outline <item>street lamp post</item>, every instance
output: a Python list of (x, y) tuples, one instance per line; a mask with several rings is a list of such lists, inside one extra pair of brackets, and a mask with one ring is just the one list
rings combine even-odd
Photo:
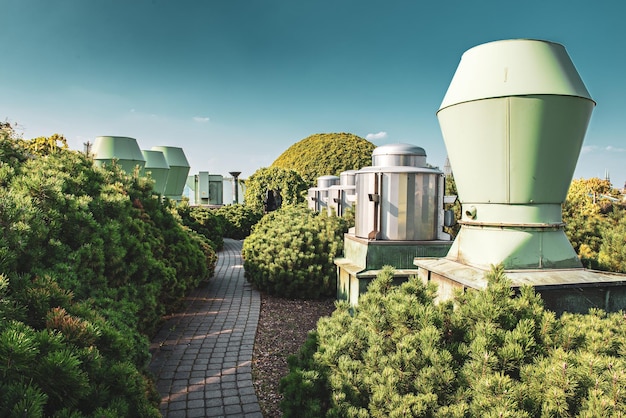
[(241, 173), (242, 172), (232, 171), (228, 173), (233, 177), (232, 187), (233, 189), (233, 203), (236, 204), (238, 203), (238, 177)]

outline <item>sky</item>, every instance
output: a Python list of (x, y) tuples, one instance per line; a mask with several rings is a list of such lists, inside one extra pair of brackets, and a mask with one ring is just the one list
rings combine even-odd
[(228, 171), (240, 171), (244, 179), (262, 167), (267, 167), (293, 144), (315, 133), (350, 132), (378, 144), (408, 143), (424, 147), (430, 164), (444, 168), (446, 151), (436, 115), (463, 52), (479, 44), (502, 39), (525, 38), (550, 40), (564, 45), (596, 104), (573, 178), (605, 177), (607, 171), (615, 187), (622, 187), (626, 181), (626, 55), (624, 51), (626, 3), (621, 0), (534, 0), (511, 2), (504, 0), (451, 0), (445, 1), (387, 0), (1, 0), (0, 49), (3, 55), (0, 67), (0, 120), (15, 123), (25, 138), (63, 134), (73, 149), (83, 150), (83, 144), (105, 134), (136, 138), (142, 150), (161, 145), (182, 147), (191, 166), (190, 175), (202, 171), (228, 176)]

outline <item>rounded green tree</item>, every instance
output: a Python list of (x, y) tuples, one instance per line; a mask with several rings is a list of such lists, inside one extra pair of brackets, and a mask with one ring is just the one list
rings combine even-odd
[(325, 175), (338, 175), (345, 170), (356, 170), (371, 165), (371, 156), (375, 145), (365, 139), (350, 133), (323, 133), (309, 136), (294, 144), (290, 147), (273, 162), (272, 167), (279, 167), (297, 171), (308, 184), (312, 185), (318, 177)]
[(308, 186), (301, 176), (296, 171), (277, 167), (270, 167), (268, 168), (261, 168), (251, 175), (245, 182), (245, 191), (244, 196), (245, 204), (254, 210), (265, 210), (267, 205), (268, 195), (275, 196), (280, 196), (281, 203), (277, 205), (276, 201), (272, 210), (274, 210), (281, 206), (289, 205), (293, 205), (304, 202), (304, 194)]

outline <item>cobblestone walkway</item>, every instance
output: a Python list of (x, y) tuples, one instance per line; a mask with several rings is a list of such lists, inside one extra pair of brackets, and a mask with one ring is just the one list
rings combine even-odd
[(215, 275), (207, 286), (199, 288), (186, 298), (187, 304), (184, 310), (168, 319), (154, 338), (151, 345), (152, 360), (149, 368), (157, 378), (157, 388), (161, 396), (160, 408), (164, 417), (262, 417), (252, 380), (251, 367), (254, 341), (260, 312), (260, 295), (245, 281), (241, 251), (241, 241), (224, 239), (224, 250), (219, 252)]

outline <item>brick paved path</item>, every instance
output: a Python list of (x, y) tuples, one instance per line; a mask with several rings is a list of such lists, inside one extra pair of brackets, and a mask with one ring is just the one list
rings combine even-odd
[(187, 297), (187, 305), (185, 309), (167, 320), (153, 340), (151, 346), (152, 360), (149, 368), (157, 378), (157, 388), (161, 396), (161, 411), (164, 417), (262, 417), (253, 385), (251, 367), (254, 341), (260, 312), (260, 295), (245, 281), (241, 253), (241, 241), (224, 239), (224, 250), (219, 252), (215, 275), (207, 286), (199, 288)]

